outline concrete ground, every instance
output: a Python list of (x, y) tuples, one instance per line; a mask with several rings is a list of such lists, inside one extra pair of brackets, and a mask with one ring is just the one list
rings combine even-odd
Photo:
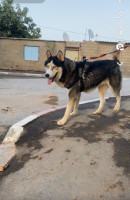
[[(99, 116), (93, 116), (92, 113), (98, 106), (98, 102), (87, 104), (80, 106), (79, 116), (71, 118), (67, 124), (62, 127), (58, 127), (56, 121), (63, 115), (64, 110), (54, 112), (38, 119), (25, 127), (24, 133), (16, 145), (17, 153), (9, 166), (5, 171), (0, 173), (0, 200), (8, 199), (27, 200), (32, 200), (36, 199), (41, 200), (72, 200), (96, 200), (101, 199), (110, 200), (129, 200), (130, 196), (129, 187), (130, 183), (129, 178), (130, 166), (129, 137), (130, 97), (125, 97), (122, 99), (121, 110), (118, 114), (113, 113), (112, 109), (115, 99), (109, 99), (104, 108), (103, 114)], [(66, 105), (68, 97), (66, 89), (62, 89), (53, 84), (48, 87), (46, 79), (40, 78), (16, 77), (0, 76), (0, 142), (2, 141), (10, 126), (28, 116), (35, 113), (62, 105)], [(87, 94), (83, 93), (81, 99), (83, 101), (99, 98), (97, 89)], [(121, 95), (125, 95), (130, 94), (129, 89), (130, 79), (124, 79)], [(108, 91), (107, 96), (112, 96), (112, 92)]]
[[(54, 108), (55, 108), (60, 105), (66, 105), (67, 103), (68, 98), (67, 93), (67, 89), (62, 89), (60, 88), (54, 83), (48, 87), (47, 80), (43, 78), (26, 77), (8, 76), (2, 76), (1, 74), (0, 79), (0, 143), (2, 141), (10, 126), (28, 116), (47, 109)], [(81, 100), (82, 101), (91, 100), (99, 97), (97, 89), (89, 93), (82, 93)], [(121, 95), (125, 95), (130, 93), (128, 85), (130, 85), (130, 79), (125, 79), (122, 84), (123, 86), (121, 91)], [(109, 90), (106, 96), (112, 96), (112, 94)]]
[(115, 104), (115, 98), (108, 99), (102, 114), (96, 117), (92, 114), (98, 106), (99, 102), (84, 104), (80, 106), (79, 115), (75, 117), (71, 117), (68, 123), (62, 127), (57, 126), (56, 122), (63, 114), (65, 110), (59, 110), (41, 117), (29, 124), (25, 126), (24, 133), (16, 144), (17, 152), (10, 165), (5, 171), (0, 174), (0, 199), (3, 200), (52, 200), (97, 200), (101, 199), (108, 200), (130, 200), (130, 192), (129, 188), (130, 182), (130, 140), (129, 136), (130, 122), (130, 96), (122, 98), (122, 103), (120, 112), (114, 113), (112, 109)]

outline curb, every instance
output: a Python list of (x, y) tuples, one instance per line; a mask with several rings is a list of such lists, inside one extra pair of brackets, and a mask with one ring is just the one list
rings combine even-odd
[[(56, 108), (54, 108), (43, 111), (33, 115), (31, 115), (27, 117), (22, 120), (11, 126), (4, 139), (1, 145), (0, 146), (0, 172), (7, 168), (7, 167), (9, 164), (9, 163), (14, 156), (16, 151), (15, 143), (17, 142), (23, 132), (24, 128), (25, 125), (29, 123), (42, 116), (52, 112), (66, 108), (66, 106), (59, 106)], [(83, 101), (79, 103), (80, 105), (93, 102), (99, 101), (101, 99), (97, 98), (99, 99), (87, 100), (89, 101)], [(108, 99), (112, 97), (107, 97), (104, 99)], [(130, 95), (122, 95), (125, 96), (130, 96)]]
[[(31, 115), (27, 117), (22, 120), (11, 126), (4, 139), (2, 143), (3, 144), (11, 142), (16, 143), (20, 137), (24, 129), (24, 126), (38, 118), (49, 113), (59, 110), (66, 108), (65, 104), (64, 106), (58, 106), (58, 107), (46, 110), (33, 115)], [(93, 102), (99, 101), (100, 100), (99, 98), (97, 99), (87, 101), (83, 101), (78, 104), (80, 105)], [(109, 97), (104, 98), (107, 99), (109, 99)]]
[[(50, 109), (40, 112), (36, 114), (31, 115), (27, 117), (22, 120), (11, 126), (2, 142), (2, 144), (5, 144), (10, 142), (15, 143), (17, 142), (21, 135), (24, 129), (24, 126), (38, 118), (49, 113), (59, 110), (66, 108), (66, 105), (62, 105), (64, 106), (59, 106), (55, 108)], [(85, 101), (80, 102), (79, 105), (85, 104), (98, 101), (101, 99), (98, 98), (96, 99)], [(123, 97), (125, 97), (130, 96), (130, 94), (126, 94), (128, 95), (123, 95)], [(106, 97), (105, 100), (110, 99), (108, 98), (113, 98), (111, 97)]]
[(8, 167), (9, 163), (14, 156), (15, 156), (16, 150), (15, 143), (10, 142), (10, 143), (5, 144), (1, 144), (0, 147), (0, 172), (4, 171), (4, 169), (6, 169)]
[(45, 78), (45, 75), (43, 74), (34, 74), (30, 73), (16, 72), (0, 72), (0, 75), (13, 76), (27, 77), (34, 77), (41, 78)]

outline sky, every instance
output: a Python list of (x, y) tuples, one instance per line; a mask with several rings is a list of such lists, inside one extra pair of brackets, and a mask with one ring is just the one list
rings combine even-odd
[[(64, 31), (67, 34), (70, 41), (78, 41), (89, 40), (88, 31), (90, 29), (93, 31), (94, 35), (93, 41), (97, 40), (102, 41), (113, 41), (118, 42), (116, 41), (130, 42), (130, 0), (28, 0), (30, 3), (19, 3), (26, 0), (15, 0), (23, 7), (28, 7), (29, 11), (28, 16), (32, 17), (37, 26), (41, 28), (41, 32), (42, 36), (41, 39), (48, 40), (55, 40), (62, 41), (64, 40), (63, 35)], [(32, 2), (42, 2), (40, 3), (31, 3)], [(86, 32), (86, 37), (85, 35)]]

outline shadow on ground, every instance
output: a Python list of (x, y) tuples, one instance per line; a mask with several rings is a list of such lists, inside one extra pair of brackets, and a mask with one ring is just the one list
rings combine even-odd
[[(21, 155), (16, 155), (13, 159), (10, 165), (0, 176), (1, 178), (6, 176), (19, 170), (24, 167), (25, 164), (31, 159), (38, 159), (38, 156), (31, 157), (32, 151), (40, 149), (44, 149), (44, 145), (40, 143), (42, 139), (50, 137), (47, 131), (53, 130), (55, 133), (55, 137), (60, 139), (69, 138), (75, 138), (80, 141), (81, 140), (86, 140), (90, 144), (94, 145), (94, 144), (105, 140), (109, 143), (113, 144), (114, 153), (113, 158), (115, 163), (117, 167), (123, 167), (125, 176), (130, 173), (130, 141), (128, 137), (130, 126), (130, 107), (124, 106), (129, 100), (130, 103), (130, 96), (126, 97), (122, 97), (122, 109), (117, 113), (113, 113), (110, 109), (114, 106), (115, 102), (115, 98), (111, 98), (107, 100), (107, 105), (105, 109), (110, 110), (107, 114), (107, 111), (102, 114), (98, 116), (93, 116), (92, 113), (98, 106), (99, 102), (95, 102), (82, 105), (80, 105), (79, 110), (79, 116), (70, 119), (70, 120), (66, 125), (62, 127), (58, 127), (56, 123), (57, 120), (62, 117), (64, 113), (64, 109), (53, 112), (48, 114), (41, 117), (29, 124), (24, 127), (24, 133), (16, 144), (17, 149), (23, 148), (25, 149), (25, 153)], [(53, 149), (49, 149), (43, 153), (52, 153)], [(60, 131), (64, 133), (60, 135), (56, 133)], [(71, 150), (67, 150), (68, 152)]]

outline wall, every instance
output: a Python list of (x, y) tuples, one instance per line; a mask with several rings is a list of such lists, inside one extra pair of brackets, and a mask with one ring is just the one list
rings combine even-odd
[[(22, 70), (39, 71), (44, 71), (44, 62), (46, 59), (46, 52), (48, 49), (51, 51), (52, 55), (56, 55), (58, 51), (59, 50), (60, 50), (65, 54), (66, 50), (75, 48), (74, 49), (78, 50), (79, 54), (79, 60), (81, 60), (83, 56), (91, 57), (100, 55), (111, 51), (115, 49), (116, 43), (100, 42), (96, 42), (86, 41), (79, 43), (81, 42), (74, 42), (54, 41), (36, 40), (22, 39), (2, 38), (0, 38), (0, 69)], [(36, 46), (40, 47), (39, 57), (39, 61), (25, 61), (24, 58), (24, 46), (27, 46)], [(124, 75), (129, 76), (130, 74), (130, 47), (128, 47), (128, 48), (121, 52), (120, 59), (120, 61), (124, 63), (121, 67), (122, 71)], [(112, 59), (112, 55), (108, 55), (100, 59)]]
[[(81, 53), (82, 55), (87, 57), (90, 58), (88, 57), (93, 57), (93, 56), (95, 57), (105, 53), (110, 52), (114, 50), (115, 50), (116, 45), (117, 43), (100, 42), (90, 42), (89, 41), (81, 43), (81, 51), (82, 51)], [(130, 76), (130, 47), (127, 48), (125, 50), (121, 51), (119, 59), (121, 63), (122, 61), (123, 63), (122, 67), (121, 65), (121, 70), (125, 76)], [(99, 60), (108, 59), (112, 59), (114, 55), (110, 54), (98, 59)], [(128, 44), (129, 46), (130, 46), (130, 44)], [(93, 59), (92, 61), (94, 61)]]
[[(65, 42), (46, 41), (38, 40), (17, 39), (0, 39), (0, 69), (20, 70), (43, 71), (44, 69), (44, 62), (46, 58), (46, 51), (49, 49), (54, 55), (57, 53), (58, 49), (61, 49), (64, 53), (65, 46)], [(40, 47), (39, 50), (39, 61), (25, 61), (24, 58), (24, 46), (36, 46)]]

